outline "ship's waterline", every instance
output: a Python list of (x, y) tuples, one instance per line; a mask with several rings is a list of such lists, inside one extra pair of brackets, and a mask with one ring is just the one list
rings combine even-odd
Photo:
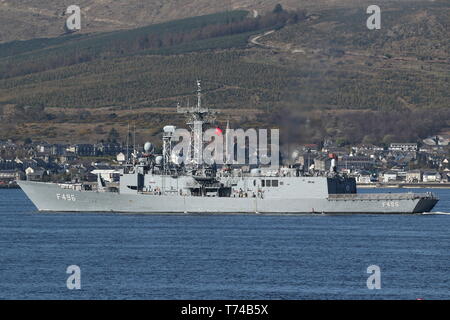
[[(182, 196), (178, 194), (171, 195), (125, 194), (105, 192), (81, 191), (63, 188), (57, 184), (22, 181), (18, 182), (22, 189), (40, 211), (69, 212), (104, 212), (160, 214), (217, 213), (231, 214), (238, 213), (277, 214), (309, 213), (314, 214), (331, 213), (419, 213), (431, 211), (438, 200), (430, 194), (415, 194), (411, 193), (393, 194), (328, 194), (321, 197), (319, 190), (306, 189), (305, 184), (316, 185), (316, 187), (328, 179), (317, 177), (297, 181), (297, 190), (300, 194), (297, 198), (251, 197), (204, 197)], [(300, 190), (304, 191), (302, 196)]]

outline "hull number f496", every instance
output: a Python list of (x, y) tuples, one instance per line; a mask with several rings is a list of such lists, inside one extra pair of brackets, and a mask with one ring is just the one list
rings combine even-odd
[(76, 200), (76, 199), (75, 195), (71, 194), (56, 194), (56, 198), (59, 200), (71, 201), (75, 202)]
[(398, 209), (399, 205), (399, 202), (397, 201), (383, 201), (382, 204), (383, 207), (393, 207), (391, 208), (397, 207)]

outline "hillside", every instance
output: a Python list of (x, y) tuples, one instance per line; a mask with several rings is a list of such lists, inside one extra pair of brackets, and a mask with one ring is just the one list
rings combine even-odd
[[(75, 2), (71, 0), (0, 0), (0, 42), (59, 36), (64, 32), (63, 28), (66, 18), (64, 14), (66, 8), (70, 5), (77, 4), (82, 9), (82, 33), (87, 33), (111, 31), (122, 29), (130, 29), (173, 20), (231, 10), (241, 9), (250, 11), (255, 10), (262, 13), (273, 8), (277, 2), (288, 8), (299, 8), (306, 9), (342, 6), (360, 3), (359, 0), (228, 0), (136, 0), (119, 1), (115, 0), (79, 0)], [(407, 0), (381, 0), (376, 3), (409, 1)]]
[[(332, 137), (342, 142), (387, 142), (393, 138), (404, 141), (417, 139), (449, 127), (450, 82), (449, 39), (450, 6), (447, 1), (423, 2), (410, 6), (399, 2), (390, 6), (383, 18), (383, 30), (372, 32), (365, 30), (365, 6), (291, 12), (273, 19), (269, 15), (256, 21), (246, 17), (248, 12), (236, 11), (179, 20), (136, 29), (94, 34), (77, 34), (61, 37), (0, 44), (0, 134), (5, 138), (63, 141), (94, 141), (106, 139), (111, 128), (116, 128), (124, 139), (128, 119), (136, 121), (139, 140), (157, 140), (161, 126), (170, 122), (181, 125), (182, 118), (173, 114), (177, 102), (194, 102), (195, 79), (202, 78), (206, 96), (205, 103), (220, 110), (219, 123), (231, 118), (233, 126), (281, 126), (283, 143), (318, 142), (325, 137)], [(264, 33), (269, 30), (277, 30), (269, 35), (258, 38), (259, 46), (249, 43), (250, 36)]]

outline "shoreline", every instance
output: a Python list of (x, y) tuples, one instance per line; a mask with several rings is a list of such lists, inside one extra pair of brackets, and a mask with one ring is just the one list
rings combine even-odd
[(360, 188), (414, 188), (425, 188), (446, 189), (450, 189), (450, 183), (373, 183), (367, 184), (361, 183), (357, 183), (357, 187)]

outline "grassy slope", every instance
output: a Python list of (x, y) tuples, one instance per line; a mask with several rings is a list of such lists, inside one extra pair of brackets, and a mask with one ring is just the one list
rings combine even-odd
[[(90, 60), (98, 58), (107, 58), (124, 55), (124, 49), (132, 45), (136, 40), (146, 35), (153, 34), (161, 36), (174, 33), (187, 33), (208, 25), (213, 25), (242, 20), (249, 13), (245, 11), (236, 11), (213, 14), (199, 17), (185, 19), (134, 29), (95, 34), (75, 34), (52, 38), (35, 39), (26, 41), (16, 41), (0, 44), (0, 66), (3, 70), (29, 64), (33, 67), (24, 69), (24, 74), (31, 74), (36, 61), (49, 62), (55, 60), (55, 67), (64, 66), (64, 57), (70, 57), (76, 54), (90, 57)], [(233, 46), (238, 45), (242, 35), (236, 43), (233, 36), (230, 42), (225, 36), (222, 44), (218, 38), (185, 45), (179, 45), (174, 48), (165, 48), (161, 50), (155, 50), (151, 53), (168, 54), (174, 52), (192, 51), (198, 49)], [(0, 73), (0, 78), (4, 78), (7, 74)]]
[[(189, 17), (209, 14), (234, 9), (251, 10), (255, 9), (261, 13), (274, 8), (275, 4), (280, 3), (287, 8), (304, 8), (308, 10), (320, 8), (360, 4), (362, 0), (229, 0), (151, 0), (129, 0), (125, 1), (109, 0), (79, 0), (75, 2), (82, 9), (82, 33), (88, 33), (114, 31), (121, 29), (129, 29)], [(2, 28), (0, 28), (0, 42), (59, 36), (62, 32), (66, 17), (61, 14), (70, 5), (75, 3), (71, 0), (0, 0), (0, 21), (2, 21)], [(411, 2), (413, 0), (378, 0), (377, 4), (407, 1)]]
[[(397, 134), (400, 140), (425, 135), (446, 125), (433, 118), (427, 119), (427, 114), (434, 113), (438, 117), (448, 119), (449, 79), (448, 48), (448, 38), (443, 36), (441, 25), (448, 29), (448, 5), (436, 3), (437, 8), (416, 8), (409, 11), (393, 7), (383, 19), (387, 29), (377, 34), (367, 32), (364, 28), (365, 12), (357, 9), (337, 11), (318, 11), (319, 19), (287, 27), (264, 40), (278, 48), (273, 50), (245, 48), (246, 34), (194, 43), (187, 46), (129, 56), (104, 56), (96, 60), (6, 79), (0, 81), (0, 104), (44, 104), (56, 118), (18, 125), (8, 129), (8, 136), (32, 135), (39, 139), (100, 139), (112, 127), (118, 127), (123, 136), (124, 124), (129, 115), (121, 109), (130, 105), (139, 109), (138, 121), (142, 136), (155, 134), (164, 121), (180, 122), (180, 118), (170, 116), (166, 108), (175, 106), (177, 101), (193, 100), (193, 79), (200, 78), (204, 80), (207, 103), (214, 107), (230, 111), (234, 117), (243, 113), (229, 110), (248, 109), (244, 116), (235, 117), (235, 125), (281, 125), (293, 141), (320, 140), (322, 136), (330, 135), (354, 141), (381, 139), (390, 134)], [(36, 59), (48, 57), (50, 52), (61, 50), (85, 42), (97, 49), (109, 41), (93, 41), (109, 35), (94, 35), (72, 40), (63, 46), (56, 43), (52, 47), (0, 59), (0, 65), (14, 59)], [(423, 11), (433, 22), (432, 29), (423, 29)], [(95, 116), (83, 118), (81, 113), (96, 106)], [(305, 53), (294, 53), (285, 47), (301, 48)], [(76, 111), (63, 111), (62, 107), (77, 107)], [(393, 59), (382, 58), (386, 54), (391, 54)], [(407, 20), (412, 29), (404, 27)], [(216, 47), (215, 51), (201, 49)]]

